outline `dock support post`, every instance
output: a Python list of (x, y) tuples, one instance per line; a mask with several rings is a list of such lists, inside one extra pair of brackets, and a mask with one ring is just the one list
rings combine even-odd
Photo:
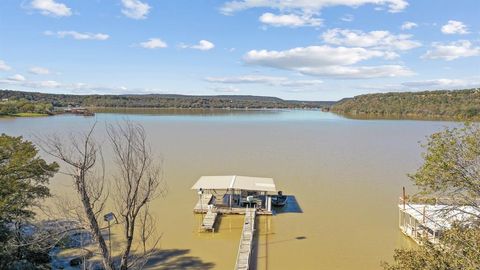
[(203, 197), (203, 190), (201, 187), (198, 192), (200, 203), (201, 213), (202, 217), (200, 225), (200, 229), (203, 224), (203, 201), (202, 203)]
[(267, 211), (271, 212), (271, 196), (267, 195), (267, 199), (266, 201), (267, 207)]

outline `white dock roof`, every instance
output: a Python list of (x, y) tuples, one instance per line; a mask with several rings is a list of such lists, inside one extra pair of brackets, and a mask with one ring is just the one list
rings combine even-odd
[(458, 206), (459, 211), (453, 207), (449, 205), (439, 205), (417, 204), (407, 204), (406, 208), (407, 209), (403, 210), (403, 204), (398, 204), (399, 208), (417, 220), (422, 223), (423, 221), (423, 214), (425, 211), (425, 226), (433, 230), (449, 229), (454, 222), (470, 222), (474, 220), (476, 215), (480, 214), (476, 209), (470, 206)]
[(232, 175), (228, 176), (203, 176), (199, 178), (197, 182), (193, 185), (191, 189), (199, 190), (200, 188), (205, 189), (212, 189), (225, 190), (229, 189), (246, 190), (257, 191), (276, 192), (275, 184), (272, 178), (253, 177), (243, 176), (239, 176)]

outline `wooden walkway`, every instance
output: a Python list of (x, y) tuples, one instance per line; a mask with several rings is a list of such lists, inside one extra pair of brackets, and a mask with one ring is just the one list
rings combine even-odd
[(235, 266), (235, 270), (249, 270), (250, 257), (253, 244), (256, 210), (253, 208), (247, 208), (245, 214), (245, 218), (241, 237), (238, 251), (236, 264)]
[(203, 220), (202, 225), (202, 229), (206, 231), (214, 231), (214, 226), (216, 221), (217, 215), (218, 214), (211, 209), (209, 209)]

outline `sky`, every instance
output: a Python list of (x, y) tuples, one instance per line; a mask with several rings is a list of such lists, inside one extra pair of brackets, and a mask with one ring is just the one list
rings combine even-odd
[(84, 94), (135, 94), (244, 95), (275, 96), (285, 99), (306, 100), (336, 100), (361, 94), (383, 92), (473, 88), (480, 86), (480, 0), (238, 0), (232, 1), (204, 0), (0, 0), (0, 89), (7, 89), (53, 93)]

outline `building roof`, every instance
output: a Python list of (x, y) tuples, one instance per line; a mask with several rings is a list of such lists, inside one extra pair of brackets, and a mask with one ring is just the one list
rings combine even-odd
[[(399, 204), (399, 208), (414, 218), (420, 223), (429, 228), (435, 231), (441, 230), (448, 229), (456, 222), (465, 222), (470, 223), (477, 217), (475, 216), (480, 214), (478, 210), (473, 207), (469, 206), (458, 206), (454, 207), (450, 205), (440, 205), (418, 204), (407, 204), (405, 210), (403, 210), (403, 204)], [(425, 212), (425, 223), (423, 218)]]
[(239, 176), (232, 175), (228, 176), (203, 176), (199, 178), (197, 182), (193, 185), (191, 189), (199, 190), (200, 188), (205, 189), (212, 189), (225, 190), (229, 189), (246, 190), (257, 191), (276, 192), (275, 184), (272, 178), (253, 177), (243, 176)]

